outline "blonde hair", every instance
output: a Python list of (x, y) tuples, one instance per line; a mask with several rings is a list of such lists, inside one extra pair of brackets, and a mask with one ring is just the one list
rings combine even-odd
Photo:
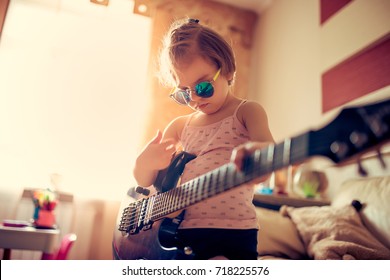
[(215, 64), (217, 68), (221, 68), (221, 74), (226, 77), (233, 77), (228, 84), (232, 84), (236, 69), (234, 53), (230, 45), (218, 33), (207, 27), (199, 24), (199, 20), (191, 19), (182, 19), (174, 22), (164, 38), (159, 60), (160, 66), (160, 70), (159, 77), (162, 84), (173, 87), (176, 86), (175, 70), (179, 63), (191, 59), (194, 55), (199, 55), (210, 62)]

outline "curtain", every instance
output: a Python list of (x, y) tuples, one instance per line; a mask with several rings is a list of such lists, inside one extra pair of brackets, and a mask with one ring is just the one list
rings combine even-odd
[(248, 88), (252, 41), (254, 29), (257, 19), (257, 14), (252, 11), (240, 9), (232, 6), (213, 1), (199, 0), (135, 0), (134, 11), (136, 13), (152, 17), (152, 35), (150, 59), (148, 69), (148, 93), (151, 98), (147, 123), (147, 127), (145, 133), (145, 143), (149, 141), (156, 133), (158, 129), (163, 130), (171, 120), (178, 116), (190, 113), (192, 110), (184, 106), (179, 106), (168, 97), (170, 90), (161, 86), (156, 75), (158, 68), (158, 53), (161, 46), (162, 39), (171, 24), (174, 20), (186, 17), (199, 19), (201, 24), (207, 25), (215, 30), (219, 33), (232, 45), (236, 58), (237, 69), (235, 82), (233, 92), (236, 96), (243, 98), (247, 98)]

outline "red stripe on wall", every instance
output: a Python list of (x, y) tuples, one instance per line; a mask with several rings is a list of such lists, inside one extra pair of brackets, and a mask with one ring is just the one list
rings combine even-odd
[(377, 90), (386, 86), (390, 85), (390, 33), (362, 51), (345, 60), (336, 66), (322, 74), (322, 111), (325, 112), (344, 104), (354, 99)]
[(1, 36), (1, 35), (3, 27), (5, 20), (6, 15), (9, 3), (9, 0), (1, 0), (0, 3), (0, 38)]
[(320, 0), (320, 20), (321, 25), (341, 9), (349, 3), (353, 1), (354, 0)]

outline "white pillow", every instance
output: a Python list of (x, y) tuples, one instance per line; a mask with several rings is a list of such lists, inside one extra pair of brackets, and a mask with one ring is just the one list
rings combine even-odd
[(360, 213), (363, 222), (367, 229), (382, 243), (390, 250), (390, 176), (382, 177), (362, 178), (349, 180), (343, 183), (339, 188), (337, 193), (332, 202), (332, 206), (339, 207), (350, 204), (352, 200), (358, 200), (364, 205)]

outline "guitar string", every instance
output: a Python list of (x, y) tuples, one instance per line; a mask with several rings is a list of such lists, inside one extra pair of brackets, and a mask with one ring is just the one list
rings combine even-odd
[[(185, 184), (165, 193), (159, 194), (154, 202), (153, 209), (151, 217), (158, 218), (165, 215), (184, 208), (199, 201), (203, 199), (203, 197), (196, 196), (196, 190), (200, 188), (199, 186), (193, 190), (187, 186), (190, 184)], [(259, 175), (261, 176), (276, 170), (274, 167), (277, 157), (274, 158), (269, 165), (270, 169), (268, 172), (261, 173), (257, 174), (253, 172), (256, 168), (258, 164), (261, 164), (261, 158), (255, 161), (255, 165), (250, 169), (248, 169), (249, 173), (250, 173), (248, 178), (243, 177), (244, 181), (239, 181), (235, 184), (239, 185), (251, 179), (253, 179)], [(293, 162), (305, 155), (307, 149), (298, 147), (290, 154), (290, 160), (296, 158), (291, 162)], [(217, 181), (217, 184), (213, 183), (210, 188), (205, 198), (212, 196), (211, 194), (220, 192), (225, 190), (223, 186), (224, 184), (219, 184)], [(206, 177), (211, 176), (216, 172), (212, 172), (212, 173), (201, 176), (205, 180), (213, 180)], [(177, 195), (172, 192), (177, 192), (178, 189), (182, 191), (181, 195)], [(172, 208), (172, 205), (177, 205), (177, 200), (181, 201), (180, 202), (179, 206)], [(196, 178), (188, 182), (192, 184), (197, 180), (201, 180)], [(142, 217), (144, 217), (146, 210), (145, 208), (144, 213), (141, 213)], [(172, 204), (172, 195), (175, 200)], [(329, 143), (324, 143), (328, 148)], [(218, 190), (218, 189), (222, 185), (222, 190)], [(282, 164), (279, 168), (283, 168), (283, 161)], [(283, 154), (278, 156), (282, 157), (283, 159)], [(317, 148), (322, 145), (322, 142)], [(217, 169), (221, 172), (222, 169)], [(228, 170), (225, 171), (228, 173)]]
[[(153, 205), (148, 206), (150, 198), (144, 199), (147, 200), (145, 204), (137, 203), (135, 208), (136, 214), (132, 223), (128, 224), (132, 227), (139, 223), (140, 220), (144, 221), (149, 208), (148, 207), (154, 208), (151, 212), (150, 217), (152, 221), (161, 217), (189, 206), (203, 199), (203, 196), (199, 197), (196, 193), (200, 191), (197, 188), (204, 189), (204, 187), (197, 186), (191, 188), (190, 185), (201, 179), (196, 178), (188, 182), (167, 192), (161, 193), (155, 196), (154, 197)], [(209, 173), (204, 174), (202, 177), (204, 181), (207, 180), (211, 182), (211, 186), (203, 191), (201, 192), (207, 191), (205, 198), (208, 198), (225, 190), (225, 189), (219, 180), (220, 178), (219, 173), (216, 179), (212, 179), (215, 177), (214, 172), (221, 172), (224, 168), (227, 176), (229, 172), (229, 164), (227, 164)], [(257, 165), (261, 163), (261, 156), (259, 159), (255, 160), (254, 165), (249, 167), (247, 176), (241, 177), (239, 181), (233, 183), (231, 187), (238, 186), (254, 178), (258, 175), (262, 176), (272, 171), (276, 158), (266, 166), (266, 169), (270, 169), (270, 171), (258, 174), (255, 172)], [(302, 156), (302, 152), (307, 150), (304, 148), (297, 148), (290, 154), (290, 158), (298, 158)], [(171, 202), (173, 198), (175, 202)], [(177, 204), (178, 200), (181, 204)], [(328, 143), (323, 143), (327, 145), (328, 147)], [(233, 177), (237, 180), (236, 176)]]
[[(153, 211), (154, 213), (153, 217), (157, 218), (164, 215), (167, 211), (172, 212), (177, 208), (172, 208), (172, 204), (167, 201), (167, 196), (169, 202), (169, 196), (173, 197), (172, 196), (174, 191), (175, 192), (181, 191), (181, 196), (174, 196), (177, 200), (181, 201), (181, 205), (176, 206), (174, 207), (184, 208), (201, 200), (204, 195), (206, 198), (219, 193), (225, 190), (224, 184), (226, 186), (227, 177), (226, 177), (229, 173), (228, 166), (225, 166), (224, 171), (220, 171), (216, 176), (214, 173), (207, 174), (212, 178), (207, 178), (211, 185), (208, 189), (203, 186), (197, 185), (196, 181), (200, 182), (200, 179), (196, 179), (188, 182), (188, 184), (184, 184), (178, 188), (173, 189), (172, 192), (168, 192), (160, 194), (155, 201), (154, 208), (158, 211)], [(139, 215), (135, 215), (133, 222), (128, 225), (132, 227), (139, 223), (138, 220), (144, 220), (147, 210), (140, 202), (137, 206), (141, 207), (144, 209), (140, 209), (137, 207), (136, 211)], [(240, 181), (233, 183), (233, 185), (238, 185), (245, 181), (244, 177), (240, 177)], [(202, 190), (201, 197), (199, 197), (199, 193), (199, 189)], [(192, 187), (190, 186), (194, 184), (198, 186)], [(206, 181), (207, 179), (203, 180)]]

